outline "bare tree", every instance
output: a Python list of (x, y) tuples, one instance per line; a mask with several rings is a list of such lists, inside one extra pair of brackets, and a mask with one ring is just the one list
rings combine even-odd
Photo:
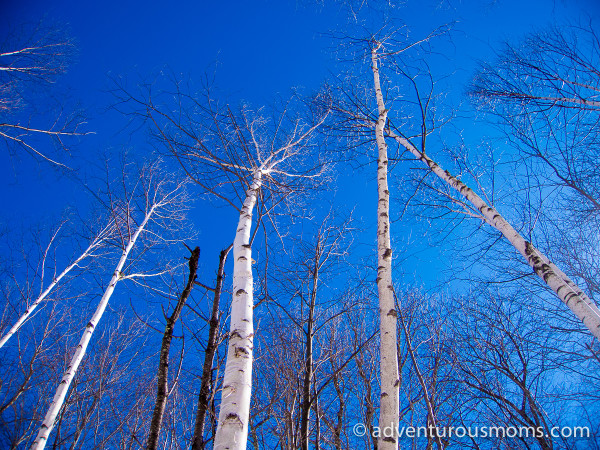
[[(569, 273), (592, 298), (598, 292), (594, 281), (597, 268), (597, 224), (600, 210), (599, 181), (596, 162), (600, 154), (600, 143), (596, 132), (600, 119), (597, 99), (600, 88), (600, 74), (597, 69), (599, 45), (598, 37), (591, 22), (586, 26), (554, 26), (528, 35), (517, 44), (505, 44), (496, 61), (482, 64), (470, 87), (470, 93), (482, 111), (497, 124), (507, 140), (517, 152), (514, 158), (519, 189), (525, 193), (521, 203), (527, 205), (535, 196), (541, 199), (534, 208), (539, 219), (530, 220), (529, 229), (536, 229), (539, 241), (546, 240), (546, 254)], [(536, 227), (536, 221), (543, 225)]]
[(529, 34), (517, 45), (506, 43), (494, 64), (483, 62), (470, 87), (470, 95), (477, 97), (499, 100), (499, 104), (491, 105), (501, 108), (501, 103), (518, 105), (521, 113), (531, 113), (552, 108), (569, 108), (580, 110), (598, 111), (600, 107), (600, 73), (597, 69), (600, 45), (592, 20), (585, 26), (566, 26), (552, 25), (541, 31)]
[[(95, 336), (94, 345), (90, 345), (73, 381), (57, 420), (48, 446), (55, 448), (84, 448), (97, 449), (117, 447), (126, 448), (123, 440), (128, 441), (136, 432), (136, 417), (145, 415), (151, 404), (153, 398), (155, 377), (151, 362), (156, 360), (155, 347), (150, 345), (144, 324), (129, 317), (125, 306), (108, 312), (103, 319), (104, 326)], [(55, 373), (46, 377), (46, 392), (52, 389), (55, 382), (55, 376), (60, 376), (60, 371), (69, 364), (68, 353), (61, 352), (61, 358)], [(69, 343), (61, 342), (60, 347), (67, 348)], [(85, 314), (75, 314), (76, 318), (85, 318)], [(72, 325), (76, 325), (76, 321), (71, 320)]]
[(214, 293), (211, 316), (209, 323), (209, 331), (205, 349), (205, 355), (197, 404), (194, 434), (192, 441), (192, 450), (199, 450), (204, 448), (204, 430), (207, 413), (209, 406), (211, 390), (214, 391), (213, 380), (212, 381), (213, 373), (214, 360), (218, 344), (219, 329), (221, 312), (219, 307), (225, 273), (225, 265), (227, 257), (233, 245), (231, 245), (220, 252), (219, 263), (215, 287), (210, 288)]
[(251, 391), (254, 329), (253, 324), (253, 288), (251, 244), (254, 234), (251, 230), (253, 214), (258, 201), (267, 213), (284, 200), (290, 201), (294, 195), (307, 188), (307, 183), (322, 177), (325, 171), (322, 158), (313, 152), (314, 144), (311, 137), (327, 116), (327, 109), (313, 109), (307, 120), (293, 116), (294, 101), (287, 102), (273, 120), (263, 117), (260, 112), (243, 106), (238, 114), (228, 107), (220, 107), (207, 90), (203, 101), (176, 90), (178, 114), (167, 113), (151, 96), (141, 101), (123, 91), (127, 101), (144, 108), (140, 113), (155, 125), (155, 134), (186, 171), (189, 176), (208, 193), (227, 202), (240, 213), (233, 245), (234, 268), (233, 279), (233, 296), (227, 360), (225, 369), (218, 424), (214, 448), (246, 448)]
[(168, 317), (166, 317), (166, 324), (161, 347), (158, 374), (156, 403), (150, 427), (150, 431), (147, 443), (147, 449), (157, 449), (163, 417), (168, 395), (168, 377), (169, 355), (170, 348), (175, 326), (190, 294), (196, 281), (200, 251), (199, 246), (190, 251), (188, 280), (184, 289), (180, 295), (173, 313)]
[[(41, 410), (44, 406), (44, 390), (50, 388), (47, 377), (58, 360), (56, 356), (56, 342), (64, 337), (65, 328), (68, 324), (73, 312), (72, 302), (64, 302), (68, 308), (59, 308), (57, 303), (53, 303), (51, 307), (42, 309), (38, 313), (38, 319), (43, 321), (33, 329), (26, 329), (27, 333), (18, 334), (13, 341), (11, 346), (3, 348), (0, 407), (0, 445), (6, 448), (18, 448), (30, 442)], [(63, 297), (63, 293), (57, 292), (57, 297)], [(26, 323), (25, 328), (29, 328)]]
[[(441, 182), (451, 188), (459, 197), (454, 197), (450, 193), (446, 194), (457, 210), (469, 216), (478, 218), (498, 230), (523, 257), (541, 279), (556, 295), (584, 324), (594, 336), (600, 337), (600, 311), (596, 305), (579, 287), (544, 254), (530, 242), (524, 239), (522, 235), (492, 206), (469, 187), (462, 181), (443, 168), (426, 153), (424, 147), (429, 130), (428, 123), (429, 119), (428, 110), (432, 106), (430, 102), (431, 96), (420, 93), (418, 84), (405, 72), (401, 72), (411, 80), (415, 91), (416, 102), (422, 112), (421, 119), (421, 125), (422, 133), (415, 137), (420, 140), (421, 150), (413, 141), (412, 137), (403, 133), (395, 124), (388, 121), (389, 126), (385, 128), (385, 135), (392, 139), (418, 162), (424, 165), (428, 171), (438, 177)], [(390, 41), (392, 48), (386, 49), (385, 42), (381, 42), (382, 46), (379, 50), (382, 58), (386, 56), (392, 58), (400, 54), (406, 50), (406, 46), (397, 51), (393, 49), (395, 42)], [(363, 117), (363, 123), (371, 119)], [(401, 64), (397, 62), (396, 67)]]
[[(540, 280), (558, 296), (584, 324), (596, 339), (600, 334), (600, 316), (596, 304), (540, 250), (522, 236), (494, 207), (494, 198), (484, 189), (481, 197), (468, 187), (465, 182), (442, 168), (425, 149), (429, 137), (439, 123), (434, 120), (436, 109), (433, 78), (426, 65), (416, 65), (420, 69), (415, 69), (414, 61), (404, 55), (409, 45), (395, 41), (393, 33), (385, 36), (383, 32), (370, 41), (378, 52), (380, 84), (384, 92), (376, 99), (385, 101), (383, 110), (387, 117), (387, 124), (383, 129), (384, 136), (397, 144), (401, 154), (398, 159), (409, 159), (424, 168), (419, 185), (429, 184), (445, 199), (444, 208), (448, 211), (480, 219), (482, 223), (489, 224), (504, 237), (513, 248), (517, 250), (538, 276)], [(360, 87), (344, 91), (340, 102), (336, 107), (344, 113), (342, 126), (345, 131), (360, 132), (359, 137), (364, 139), (367, 132), (377, 127), (380, 115), (373, 114), (369, 106), (359, 98)], [(407, 348), (416, 376), (415, 381), (420, 384), (430, 421), (438, 418), (435, 413), (436, 398), (425, 391), (432, 387), (426, 380), (430, 377), (434, 378), (435, 370), (431, 373), (416, 370), (421, 364), (415, 354), (411, 336)], [(400, 80), (384, 77), (381, 68), (387, 64), (390, 72), (399, 75)], [(398, 88), (400, 82), (406, 90), (402, 90), (403, 98), (394, 98), (392, 90)], [(413, 115), (397, 107), (408, 103), (416, 107)], [(431, 83), (428, 90), (422, 88), (419, 82), (424, 79)], [(587, 339), (579, 337), (580, 345), (584, 346)], [(544, 109), (542, 104), (533, 106), (538, 110)], [(586, 105), (585, 113), (589, 114), (590, 105)], [(438, 447), (446, 444), (437, 440)], [(589, 130), (585, 135), (594, 137)], [(410, 100), (405, 100), (412, 90)], [(588, 157), (582, 156), (578, 163)], [(578, 153), (573, 147), (573, 156)], [(571, 167), (583, 168), (580, 164)], [(378, 106), (378, 113), (383, 109)], [(562, 328), (567, 327), (563, 321)]]
[(72, 270), (79, 267), (82, 262), (87, 258), (95, 256), (95, 252), (102, 246), (106, 244), (107, 239), (109, 239), (114, 228), (114, 223), (111, 219), (108, 224), (97, 233), (92, 239), (88, 247), (71, 263), (60, 273), (53, 273), (52, 280), (45, 288), (45, 273), (47, 261), (50, 255), (51, 249), (56, 238), (61, 229), (62, 225), (58, 227), (49, 242), (43, 253), (41, 263), (40, 288), (40, 292), (36, 299), (27, 305), (27, 309), (21, 315), (13, 326), (4, 334), (0, 340), (0, 348), (2, 348), (6, 343), (22, 326), (29, 318), (40, 304), (44, 301), (59, 282)]
[[(269, 327), (276, 336), (268, 336), (264, 338), (265, 357), (259, 369), (261, 374), (276, 373), (267, 381), (258, 381), (270, 387), (264, 389), (274, 393), (265, 399), (257, 400), (257, 422), (264, 419), (267, 424), (275, 422), (269, 433), (278, 436), (282, 447), (308, 449), (315, 440), (313, 431), (315, 419), (310, 417), (315, 406), (314, 388), (327, 378), (330, 372), (322, 368), (327, 362), (322, 348), (327, 348), (327, 338), (321, 338), (339, 315), (351, 314), (352, 305), (343, 299), (351, 295), (347, 290), (333, 298), (327, 287), (346, 274), (348, 265), (345, 259), (349, 252), (351, 240), (351, 218), (330, 210), (317, 226), (311, 226), (307, 235), (292, 239), (293, 245), (289, 251), (270, 263), (267, 298), (265, 306), (268, 310), (263, 316), (269, 317)], [(284, 327), (286, 332), (277, 332)], [(333, 384), (334, 377), (328, 382)]]
[[(120, 245), (122, 252), (109, 283), (98, 304), (94, 314), (88, 323), (59, 385), (32, 448), (44, 448), (61, 409), (70, 386), (83, 359), (93, 333), (103, 315), (118, 282), (123, 280), (147, 277), (151, 274), (139, 273), (124, 273), (126, 263), (138, 239), (143, 232), (149, 233), (152, 238), (159, 238), (160, 229), (154, 230), (149, 225), (166, 224), (171, 220), (181, 220), (183, 211), (188, 202), (184, 187), (187, 182), (172, 182), (161, 171), (157, 163), (143, 167), (138, 178), (133, 177), (134, 188), (130, 191), (126, 190), (126, 196), (122, 199), (110, 196), (111, 212), (120, 235)], [(128, 179), (127, 175), (123, 174), (123, 180)]]
[[(397, 319), (398, 315), (394, 301), (392, 269), (393, 254), (391, 238), (390, 211), (390, 189), (388, 180), (390, 165), (387, 141), (390, 124), (389, 120), (390, 106), (386, 104), (387, 93), (382, 79), (381, 70), (383, 62), (388, 58), (394, 58), (414, 47), (418, 47), (435, 36), (444, 32), (444, 28), (435, 31), (425, 38), (416, 42), (405, 39), (399, 40), (395, 29), (390, 32), (385, 25), (374, 35), (362, 38), (344, 36), (340, 38), (342, 46), (348, 48), (352, 55), (352, 60), (360, 59), (361, 64), (368, 60), (370, 82), (362, 80), (357, 84), (358, 76), (349, 80), (340, 80), (340, 85), (337, 89), (334, 110), (339, 116), (334, 128), (336, 132), (349, 141), (350, 148), (362, 147), (375, 141), (377, 148), (377, 247), (378, 261), (376, 282), (378, 286), (380, 335), (380, 375), (381, 379), (380, 396), (379, 429), (397, 429), (399, 421), (399, 401), (400, 379), (397, 352)], [(385, 436), (381, 433), (379, 437), (378, 449), (398, 449), (398, 439), (393, 436)], [(372, 101), (367, 100), (374, 94), (377, 109), (373, 112)], [(395, 43), (395, 48), (391, 48), (390, 42)], [(371, 94), (366, 94), (368, 88)]]
[[(387, 145), (385, 141), (384, 130), (387, 118), (387, 112), (384, 101), (381, 87), (378, 64), (380, 44), (375, 44), (371, 50), (371, 61), (378, 112), (378, 118), (375, 128), (375, 133), (378, 150), (377, 169), (378, 191), (378, 202), (377, 206), (378, 220), (377, 228), (378, 270), (377, 283), (379, 294), (380, 328), (380, 358), (381, 392), (379, 426), (382, 431), (390, 426), (394, 429), (398, 426), (399, 394), (400, 382), (397, 355), (397, 312), (395, 308), (393, 293), (392, 270), (392, 252), (390, 236), (389, 206), (388, 165)], [(393, 450), (398, 448), (397, 438), (393, 436), (381, 436), (379, 444), (380, 450)]]
[[(550, 432), (554, 419), (551, 408), (552, 386), (554, 351), (549, 351), (548, 344), (553, 338), (551, 330), (540, 330), (530, 313), (518, 299), (503, 299), (490, 292), (482, 292), (477, 303), (466, 302), (457, 309), (462, 311), (453, 318), (455, 341), (449, 351), (455, 361), (456, 373), (465, 390), (461, 412), (464, 421), (470, 425), (486, 422), (500, 425), (535, 429), (536, 433), (529, 436), (497, 436), (498, 441), (493, 446), (507, 445), (513, 448), (530, 448), (534, 441), (540, 449), (555, 449), (558, 443), (554, 442)], [(484, 445), (483, 439), (473, 439), (473, 449)]]

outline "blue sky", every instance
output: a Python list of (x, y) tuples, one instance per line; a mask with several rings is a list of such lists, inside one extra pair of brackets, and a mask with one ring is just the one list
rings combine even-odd
[[(76, 41), (78, 54), (56, 87), (57, 92), (66, 93), (72, 103), (80, 103), (88, 118), (86, 129), (96, 133), (79, 139), (74, 154), (88, 160), (100, 153), (130, 147), (142, 153), (150, 150), (143, 134), (122, 133), (123, 118), (107, 108), (114, 99), (107, 91), (113, 87), (110, 77), (126, 77), (130, 84), (152, 80), (163, 70), (196, 82), (216, 68), (217, 85), (235, 101), (247, 101), (256, 106), (270, 103), (276, 95), (286, 96), (292, 86), (315, 90), (322, 81), (346, 68), (339, 65), (329, 40), (321, 33), (344, 28), (346, 21), (339, 5), (317, 6), (308, 1), (231, 1), (219, 4), (213, 1), (182, 2), (176, 5), (156, 1), (104, 2), (5, 0), (0, 5), (0, 35), (11, 27), (43, 19), (50, 24), (62, 24)], [(595, 0), (500, 0), (496, 1), (456, 0), (447, 1), (410, 1), (396, 13), (417, 38), (445, 22), (456, 21), (452, 42), (439, 49), (444, 56), (436, 70), (452, 72), (450, 96), (457, 101), (462, 101), (466, 83), (473, 74), (476, 60), (493, 58), (493, 51), (503, 39), (515, 39), (554, 20), (585, 20), (587, 16), (598, 18), (600, 8)], [(12, 226), (22, 222), (39, 222), (52, 215), (59, 215), (64, 208), (87, 200), (78, 194), (77, 185), (27, 156), (15, 160), (4, 153), (0, 154), (3, 212), (2, 222)], [(376, 194), (372, 176), (350, 184), (345, 176), (339, 176), (342, 187), (335, 198), (350, 207), (359, 202), (358, 214), (368, 228), (374, 224), (374, 202), (368, 202)], [(210, 225), (201, 225), (201, 243), (219, 229), (216, 225), (220, 220), (231, 220), (235, 215), (232, 210), (210, 212)], [(211, 260), (232, 237), (220, 236), (205, 243)], [(486, 129), (465, 130), (465, 134), (476, 141), (486, 134)], [(375, 236), (373, 232), (364, 242), (372, 242)], [(76, 163), (82, 172), (86, 170), (85, 164)]]
[[(73, 146), (72, 155), (55, 154), (58, 159), (76, 170), (62, 174), (46, 163), (25, 154), (10, 155), (0, 146), (0, 270), (12, 264), (10, 249), (3, 246), (7, 240), (17, 248), (19, 235), (31, 226), (49, 233), (65, 210), (74, 209), (89, 217), (91, 194), (83, 189), (80, 180), (93, 175), (103, 154), (116, 155), (125, 148), (139, 158), (153, 154), (147, 131), (127, 128), (128, 119), (112, 108), (114, 79), (122, 77), (133, 90), (138, 83), (150, 83), (163, 73), (190, 81), (198, 89), (205, 74), (216, 72), (216, 83), (232, 104), (247, 102), (256, 107), (271, 104), (276, 96), (287, 97), (292, 88), (302, 88), (306, 93), (317, 89), (323, 82), (351, 69), (349, 64), (340, 62), (332, 42), (324, 33), (357, 27), (348, 21), (338, 0), (319, 5), (309, 0), (186, 1), (175, 4), (152, 0), (90, 2), (69, 0), (0, 0), (0, 43), (9, 30), (44, 19), (46, 26), (61, 25), (75, 42), (78, 51), (67, 71), (47, 93), (65, 102), (65, 110), (81, 107), (87, 119), (83, 130), (92, 133), (67, 143)], [(419, 39), (444, 23), (455, 23), (451, 38), (436, 42), (430, 61), (435, 77), (448, 75), (443, 84), (449, 103), (460, 108), (460, 117), (450, 129), (473, 149), (496, 133), (483, 122), (475, 122), (465, 92), (479, 60), (490, 61), (505, 39), (517, 42), (520, 38), (553, 22), (562, 23), (600, 19), (600, 0), (409, 0), (393, 14), (409, 27), (412, 38)], [(413, 284), (427, 288), (461, 274), (440, 272), (455, 262), (459, 266), (468, 263), (443, 257), (456, 255), (451, 238), (432, 249), (424, 235), (439, 229), (435, 223), (396, 220), (400, 206), (392, 204), (392, 228), (395, 262), (394, 283), (408, 289)], [(377, 307), (374, 281), (376, 226), (375, 146), (364, 150), (370, 163), (355, 171), (339, 166), (335, 191), (335, 205), (346, 210), (354, 209), (355, 226), (353, 263), (363, 257), (368, 262), (357, 270), (370, 277), (370, 284), (361, 286), (374, 311)], [(198, 200), (189, 216), (199, 235), (186, 243), (201, 246), (200, 279), (208, 285), (213, 284), (219, 252), (233, 241), (238, 215), (232, 208)], [(161, 308), (167, 303), (160, 295), (139, 295), (141, 287), (128, 282), (120, 285), (110, 305), (115, 318), (120, 305), (130, 312), (130, 304), (142, 315), (162, 324)], [(89, 291), (78, 305), (94, 307), (98, 294), (97, 286), (108, 282), (107, 265), (81, 278), (81, 286), (89, 282)], [(338, 302), (337, 294), (357, 285), (343, 278), (345, 273), (330, 282), (326, 279), (318, 296), (326, 302)], [(265, 302), (257, 311), (255, 328), (267, 338), (280, 331), (273, 316), (261, 322), (260, 313), (270, 314)], [(23, 266), (12, 267), (19, 278), (35, 261), (36, 242), (27, 242)], [(252, 254), (257, 272), (264, 268), (263, 236), (259, 236)], [(454, 242), (467, 248), (471, 243), (468, 227), (453, 233)], [(183, 247), (177, 244), (157, 257), (182, 261)], [(46, 113), (34, 118), (33, 123), (48, 127), (54, 117)], [(68, 260), (69, 244), (58, 247), (56, 261)], [(405, 187), (392, 178), (391, 196), (397, 198)], [(434, 155), (441, 153), (439, 140), (431, 139), (427, 152)], [(405, 261), (401, 245), (414, 241), (410, 249), (415, 255)], [(38, 140), (41, 153), (52, 153), (50, 141)], [(320, 218), (311, 223), (306, 221), (294, 230), (309, 231)], [(202, 306), (207, 299), (197, 290), (195, 299)], [(17, 237), (13, 242), (1, 234), (7, 229)], [(274, 245), (278, 254), (269, 260), (289, 259)], [(256, 276), (256, 300), (263, 293)], [(314, 206), (326, 211), (330, 205), (324, 201)], [(202, 354), (190, 352), (189, 365)], [(484, 264), (474, 264), (473, 271), (486, 270)], [(224, 312), (229, 298), (221, 299)], [(511, 211), (500, 211), (512, 220)], [(455, 139), (450, 132), (443, 139)], [(396, 165), (398, 173), (406, 166)], [(273, 232), (271, 242), (278, 242)]]

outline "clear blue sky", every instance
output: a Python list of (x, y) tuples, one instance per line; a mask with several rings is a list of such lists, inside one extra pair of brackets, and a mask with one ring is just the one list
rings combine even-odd
[[(142, 134), (131, 141), (128, 134), (119, 132), (123, 120), (113, 112), (104, 111), (113, 98), (105, 91), (112, 87), (109, 76), (126, 76), (132, 83), (151, 79), (163, 69), (196, 81), (217, 64), (217, 84), (234, 99), (243, 99), (257, 106), (267, 103), (277, 94), (285, 95), (293, 87), (315, 88), (332, 73), (340, 70), (328, 40), (319, 33), (344, 26), (344, 17), (338, 6), (317, 6), (308, 1), (257, 0), (253, 1), (188, 1), (175, 4), (159, 1), (116, 1), (92, 2), (72, 1), (0, 0), (0, 36), (11, 27), (45, 18), (48, 23), (64, 24), (77, 43), (78, 55), (57, 88), (63, 89), (88, 112), (87, 130), (97, 133), (81, 139), (75, 154), (90, 156), (99, 152), (129, 146), (138, 149), (148, 148)], [(502, 39), (515, 39), (554, 20), (584, 20), (588, 16), (598, 19), (600, 9), (597, 0), (499, 0), (495, 1), (461, 0), (446, 1), (421, 0), (406, 2), (407, 6), (398, 10), (397, 15), (419, 36), (448, 21), (457, 20), (453, 43), (444, 49), (449, 70), (456, 72), (453, 96), (460, 98), (473, 71), (476, 59), (489, 59)], [(74, 184), (46, 171), (47, 167), (26, 156), (17, 161), (11, 160), (5, 152), (0, 155), (1, 196), (3, 207), (0, 222), (14, 224), (14, 219), (38, 222), (49, 214), (56, 215), (64, 208), (81, 200)], [(361, 199), (375, 196), (374, 185), (367, 180), (352, 184)], [(224, 237), (208, 244), (211, 259), (229, 238)], [(374, 210), (366, 207), (358, 212), (368, 224), (374, 224)], [(340, 194), (337, 199), (352, 205), (351, 195)], [(212, 227), (201, 239), (216, 229)]]

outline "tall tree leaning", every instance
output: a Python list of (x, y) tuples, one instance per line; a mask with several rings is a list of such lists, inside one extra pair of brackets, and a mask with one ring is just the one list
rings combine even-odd
[[(432, 93), (420, 92), (415, 76), (403, 71), (401, 61), (389, 61), (408, 81), (408, 85), (413, 87), (422, 122), (420, 125), (421, 133), (416, 136), (421, 139), (421, 148), (414, 144), (413, 139), (402, 132), (401, 128), (390, 122), (382, 94), (378, 94), (378, 105), (379, 117), (375, 119), (367, 116), (351, 107), (341, 106), (340, 111), (346, 114), (362, 127), (369, 126), (381, 127), (385, 137), (392, 139), (432, 173), (458, 193), (460, 198), (451, 199), (470, 216), (479, 218), (500, 232), (521, 255), (532, 269), (555, 294), (575, 315), (596, 338), (600, 339), (600, 309), (580, 287), (532, 243), (526, 240), (500, 213), (494, 206), (489, 204), (462, 181), (440, 166), (425, 150), (426, 137), (432, 131), (427, 122), (430, 118), (431, 98)], [(379, 52), (379, 62), (384, 57), (392, 59), (409, 49), (429, 40), (434, 36), (441, 34), (442, 29), (435, 31), (424, 39), (408, 45), (403, 45), (399, 51), (385, 51), (377, 47), (377, 39), (373, 38), (371, 42)], [(382, 113), (388, 124), (381, 125)], [(587, 109), (594, 105), (586, 105)], [(378, 68), (377, 75), (381, 75)]]
[[(188, 200), (184, 188), (187, 180), (177, 183), (170, 181), (168, 176), (161, 173), (158, 162), (144, 167), (138, 178), (134, 177), (133, 183), (136, 188), (124, 198), (115, 198), (112, 193), (108, 194), (110, 200), (111, 214), (118, 228), (115, 234), (120, 235), (118, 244), (121, 249), (121, 255), (108, 284), (91, 319), (87, 324), (73, 355), (65, 371), (31, 448), (37, 450), (43, 450), (56, 423), (57, 416), (62, 408), (69, 389), (82, 362), (93, 334), (106, 309), (118, 283), (123, 280), (150, 276), (146, 274), (124, 274), (125, 266), (142, 233), (147, 232), (150, 225), (154, 222), (172, 225), (177, 220), (181, 220)], [(139, 252), (144, 255), (151, 249), (147, 246)], [(150, 232), (155, 237), (160, 236), (156, 229)], [(128, 175), (125, 171), (122, 175), (123, 179), (127, 179)]]
[(489, 205), (474, 191), (463, 182), (441, 167), (427, 155), (420, 151), (410, 141), (393, 130), (389, 130), (387, 134), (414, 155), (416, 159), (422, 162), (436, 175), (455, 190), (473, 206), (481, 219), (499, 231), (522, 256), (533, 270), (556, 295), (583, 323), (586, 327), (596, 338), (600, 339), (600, 311), (594, 302), (561, 270), (536, 247), (522, 236), (494, 207)]
[[(430, 155), (425, 153), (425, 143), (426, 137), (429, 132), (427, 121), (431, 112), (427, 109), (431, 106), (429, 101), (421, 100), (430, 98), (431, 93), (424, 95), (419, 89), (414, 77), (407, 73), (403, 73), (415, 90), (417, 102), (421, 109), (421, 149), (414, 144), (411, 138), (404, 134), (401, 129), (388, 121), (388, 126), (384, 128), (384, 134), (395, 141), (402, 148), (412, 155), (420, 163), (424, 164), (426, 168), (443, 182), (457, 192), (462, 199), (452, 198), (455, 203), (465, 210), (468, 215), (478, 217), (485, 222), (500, 232), (521, 255), (532, 269), (555, 294), (575, 315), (596, 338), (600, 339), (600, 310), (593, 300), (534, 244), (526, 240), (500, 213), (494, 206), (489, 204), (472, 189), (462, 181), (440, 166)], [(396, 56), (407, 48), (398, 52), (388, 52), (386, 56)]]

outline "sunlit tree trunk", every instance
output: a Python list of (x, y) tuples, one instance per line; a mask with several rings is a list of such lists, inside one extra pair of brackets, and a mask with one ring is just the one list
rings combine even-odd
[(204, 446), (203, 438), (205, 421), (210, 399), (213, 366), (214, 358), (217, 348), (217, 341), (219, 330), (219, 305), (223, 284), (225, 263), (232, 246), (231, 244), (227, 249), (222, 250), (220, 254), (216, 285), (215, 287), (212, 311), (209, 327), (209, 334), (206, 346), (205, 357), (202, 374), (200, 391), (198, 400), (194, 436), (192, 442), (192, 450), (201, 450)]
[(148, 439), (147, 444), (147, 450), (154, 450), (158, 448), (158, 444), (162, 422), (168, 396), (168, 371), (170, 347), (176, 323), (186, 302), (194, 286), (197, 274), (200, 250), (197, 246), (191, 253), (189, 260), (189, 271), (188, 280), (184, 289), (179, 298), (175, 309), (170, 317), (168, 317), (162, 341), (158, 371), (157, 392), (157, 396)]
[(153, 205), (147, 212), (143, 221), (129, 240), (116, 267), (110, 282), (103, 295), (92, 318), (88, 323), (66, 371), (55, 393), (53, 400), (43, 421), (37, 436), (32, 446), (32, 449), (40, 450), (44, 448), (47, 442), (49, 436), (55, 424), (56, 418), (62, 407), (67, 393), (79, 366), (84, 356), (92, 335), (104, 312), (117, 284), (123, 277), (121, 272), (129, 255), (137, 240), (140, 234), (144, 229), (155, 210), (156, 205)]
[(15, 324), (11, 328), (0, 340), (0, 348), (2, 348), (6, 343), (20, 328), (54, 288), (71, 270), (77, 267), (85, 259), (91, 255), (93, 251), (101, 245), (109, 235), (112, 227), (112, 221), (108, 226), (101, 231), (93, 240), (86, 250), (74, 261), (61, 272), (58, 276), (54, 277), (52, 281), (47, 287), (19, 318)]
[[(179, 113), (171, 115), (145, 99), (138, 100), (125, 93), (126, 101), (144, 105), (144, 112), (139, 112), (154, 123), (160, 139), (183, 167), (188, 175), (207, 192), (239, 209), (237, 201), (228, 196), (232, 194), (244, 199), (233, 246), (234, 266), (231, 316), (228, 346), (217, 428), (213, 449), (245, 449), (248, 433), (253, 354), (253, 295), (250, 241), (253, 211), (257, 202), (259, 189), (266, 188), (268, 201), (273, 203), (263, 212), (269, 216), (271, 209), (296, 192), (317, 186), (318, 179), (327, 175), (327, 159), (315, 154), (312, 135), (325, 120), (329, 112), (328, 107), (320, 106), (304, 120), (299, 117), (291, 120), (287, 117), (292, 110), (293, 102), (286, 103), (279, 120), (273, 122), (244, 107), (237, 116), (229, 107), (221, 109), (216, 102), (209, 100), (201, 115), (195, 115), (200, 103), (186, 95), (178, 96), (180, 101), (175, 108)], [(198, 130), (203, 130), (204, 138), (198, 139)], [(188, 106), (192, 108), (189, 113), (182, 110)], [(204, 119), (215, 125), (207, 125)], [(243, 186), (245, 192), (237, 191)]]
[(253, 351), (253, 286), (251, 249), (250, 240), (253, 210), (257, 200), (258, 192), (262, 184), (262, 172), (258, 169), (254, 174), (241, 210), (233, 248), (234, 264), (231, 318), (227, 358), (225, 368), (218, 423), (214, 446), (215, 450), (236, 449), (245, 450), (247, 438), (251, 390)]
[(525, 240), (500, 214), (496, 209), (490, 206), (470, 188), (461, 181), (442, 168), (428, 156), (421, 152), (406, 139), (390, 130), (388, 134), (428, 167), (433, 173), (453, 188), (476, 208), (487, 223), (499, 231), (525, 259), (535, 272), (555, 293), (584, 324), (595, 337), (600, 339), (600, 311), (596, 305), (576, 284), (531, 243)]
[(378, 202), (377, 242), (378, 256), (377, 283), (379, 298), (380, 328), (380, 364), (381, 392), (379, 425), (381, 434), (379, 440), (379, 450), (398, 450), (398, 444), (396, 436), (384, 436), (383, 430), (390, 427), (395, 431), (399, 423), (399, 375), (397, 351), (397, 313), (394, 300), (392, 280), (392, 253), (390, 237), (389, 206), (389, 193), (387, 173), (388, 165), (387, 146), (385, 140), (384, 131), (387, 115), (380, 83), (377, 48), (373, 48), (371, 56), (372, 67), (378, 110), (378, 119), (375, 130), (378, 153), (377, 168)]

